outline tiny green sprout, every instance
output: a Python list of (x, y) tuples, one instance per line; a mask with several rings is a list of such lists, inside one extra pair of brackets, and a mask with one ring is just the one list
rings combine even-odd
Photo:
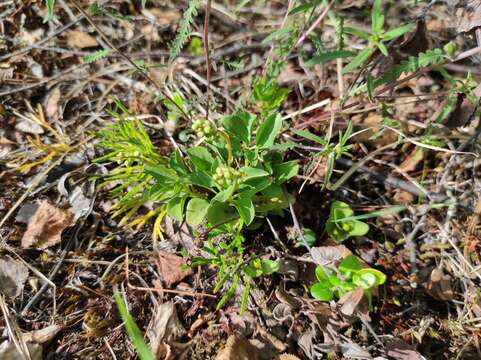
[(326, 229), (329, 236), (339, 243), (344, 241), (352, 236), (363, 236), (368, 232), (369, 226), (365, 223), (361, 221), (353, 219), (348, 219), (355, 214), (348, 204), (340, 201), (336, 201), (331, 204), (330, 214), (326, 224)]
[(456, 44), (452, 41), (451, 41), (444, 45), (443, 49), (446, 54), (451, 58), (453, 58), (455, 54), (456, 50)]
[(340, 263), (337, 267), (325, 267), (317, 266), (315, 270), (317, 282), (310, 287), (310, 292), (313, 297), (320, 301), (330, 301), (334, 299), (339, 299), (348, 293), (358, 288), (362, 288), (371, 308), (371, 290), (383, 284), (386, 280), (386, 275), (378, 270), (370, 268), (362, 268), (360, 261), (355, 255), (347, 255)]

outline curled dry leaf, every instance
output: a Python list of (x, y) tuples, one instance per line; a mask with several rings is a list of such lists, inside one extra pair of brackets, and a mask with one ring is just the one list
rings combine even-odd
[(159, 257), (158, 264), (159, 268), (159, 272), (163, 281), (166, 287), (170, 287), (175, 284), (183, 280), (184, 278), (193, 274), (192, 268), (184, 269), (181, 267), (186, 265), (184, 259), (184, 258), (168, 252), (162, 251), (158, 252)]
[(82, 31), (76, 30), (72, 30), (68, 32), (66, 36), (67, 44), (70, 48), (78, 48), (80, 49), (98, 46), (98, 42), (94, 37), (87, 33)]
[(259, 350), (253, 345), (244, 337), (240, 335), (231, 335), (228, 339), (225, 348), (220, 351), (215, 358), (215, 360), (256, 360), (260, 359)]
[(23, 236), (21, 243), (23, 248), (36, 247), (34, 248), (44, 249), (57, 244), (60, 243), (62, 231), (73, 225), (73, 216), (70, 211), (57, 208), (51, 205), (46, 201), (42, 201), (34, 215), (30, 220), (26, 231)]
[(50, 93), (46, 102), (45, 109), (45, 114), (47, 118), (51, 119), (56, 118), (59, 114), (59, 102), (61, 98), (62, 93), (61, 95), (60, 87), (56, 86)]
[(0, 259), (0, 293), (1, 293), (10, 298), (13, 299), (20, 295), (23, 289), (25, 283), (28, 277), (28, 270), (26, 266), (21, 262), (17, 260), (9, 259)]
[(344, 295), (338, 302), (339, 307), (340, 305), (340, 310), (341, 314), (347, 317), (357, 316), (362, 314), (367, 316), (367, 312), (368, 313), (366, 300), (364, 296), (364, 290), (361, 288), (357, 288)]
[(176, 337), (182, 335), (185, 331), (177, 316), (177, 314), (174, 303), (170, 302), (166, 302), (158, 306), (148, 331), (147, 335), (150, 341), (150, 346), (153, 354), (159, 359), (165, 359), (170, 350), (169, 342)]
[(315, 263), (322, 266), (332, 265), (338, 261), (351, 254), (350, 250), (343, 245), (334, 246), (316, 247), (311, 248), (311, 254)]

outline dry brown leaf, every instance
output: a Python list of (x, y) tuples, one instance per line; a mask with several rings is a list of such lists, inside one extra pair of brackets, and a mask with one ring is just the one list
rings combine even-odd
[(17, 260), (9, 259), (0, 259), (0, 293), (1, 293), (10, 298), (13, 299), (20, 295), (23, 289), (25, 283), (28, 277), (28, 268), (21, 262)]
[(46, 102), (45, 109), (45, 114), (47, 118), (52, 119), (59, 115), (59, 102), (61, 98), (61, 92), (59, 87), (57, 85), (50, 93)]
[(399, 339), (394, 339), (396, 340), (391, 341), (386, 344), (387, 354), (389, 356), (395, 360), (426, 360), (420, 353), (416, 351), (414, 347), (410, 345)]
[(462, 0), (458, 5), (458, 9), (456, 13), (456, 17), (458, 20), (457, 29), (458, 33), (467, 32), (481, 26), (481, 0)]
[(396, 190), (395, 195), (394, 193), (393, 199), (395, 204), (408, 205), (413, 204), (413, 203), (415, 199), (414, 195), (406, 191), (400, 190)]
[(153, 8), (149, 9), (143, 9), (142, 14), (152, 21), (155, 21), (156, 25), (165, 26), (173, 25), (178, 23), (181, 18), (181, 13), (176, 10), (169, 10), (157, 8)]
[(454, 294), (451, 285), (451, 279), (449, 275), (443, 273), (443, 271), (437, 268), (434, 268), (431, 273), (427, 286), (427, 290), (430, 295), (437, 299), (446, 301), (453, 300)]
[(67, 41), (67, 45), (71, 48), (78, 48), (80, 49), (98, 46), (98, 42), (94, 37), (87, 33), (82, 31), (76, 30), (72, 30), (67, 32), (66, 37)]
[(418, 165), (424, 158), (424, 153), (422, 148), (416, 147), (410, 152), (410, 153), (404, 161), (400, 164), (399, 169), (402, 172), (410, 172), (415, 170)]
[(311, 248), (311, 254), (315, 263), (321, 266), (332, 265), (338, 261), (351, 254), (351, 251), (343, 245), (336, 246), (332, 246), (316, 247)]
[(251, 344), (246, 338), (240, 335), (231, 335), (228, 339), (225, 348), (220, 351), (215, 358), (215, 360), (257, 360), (260, 358), (259, 351), (256, 347)]
[(344, 316), (348, 317), (355, 316), (359, 313), (367, 313), (367, 306), (364, 295), (364, 291), (362, 288), (358, 288), (351, 291), (345, 295), (337, 302), (340, 307), (340, 311)]
[(165, 286), (170, 287), (175, 284), (183, 280), (184, 278), (193, 274), (193, 270), (191, 268), (187, 269), (182, 269), (182, 266), (186, 266), (184, 258), (168, 252), (162, 251), (158, 251), (159, 258), (158, 262), (159, 268), (159, 272), (163, 281)]
[(300, 358), (292, 354), (282, 354), (278, 356), (276, 360), (300, 360)]
[(165, 359), (170, 352), (169, 342), (174, 338), (182, 335), (185, 331), (177, 316), (177, 314), (174, 303), (170, 302), (166, 302), (158, 306), (156, 310), (155, 315), (152, 320), (147, 335), (150, 341), (150, 346), (153, 354), (159, 359)]
[(40, 249), (44, 249), (57, 244), (61, 242), (61, 233), (67, 228), (73, 225), (73, 216), (70, 211), (57, 208), (51, 205), (46, 201), (42, 201), (34, 215), (30, 220), (27, 229), (22, 238), (21, 245), (24, 248), (34, 247)]

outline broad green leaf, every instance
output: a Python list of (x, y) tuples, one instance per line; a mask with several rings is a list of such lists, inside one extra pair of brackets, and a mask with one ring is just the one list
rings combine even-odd
[(394, 29), (388, 31), (383, 34), (383, 40), (388, 41), (396, 38), (414, 29), (416, 26), (412, 24), (406, 24), (408, 25), (401, 26)]
[(199, 198), (192, 198), (189, 202), (187, 206), (186, 216), (186, 220), (188, 224), (193, 226), (201, 224), (205, 217), (207, 213), (209, 206), (209, 202), (203, 199)]
[(308, 245), (310, 246), (314, 246), (315, 242), (316, 244), (317, 238), (316, 234), (312, 229), (306, 228), (303, 229), (304, 233), (304, 238)]
[(369, 268), (365, 268), (367, 269), (362, 269), (353, 275), (353, 282), (363, 287), (362, 284), (365, 286), (369, 285), (369, 287), (376, 287), (385, 283), (386, 279), (386, 275), (380, 271), (375, 269)]
[(243, 174), (243, 181), (246, 181), (253, 178), (265, 177), (269, 176), (269, 173), (262, 169), (251, 167), (243, 167), (239, 169), (240, 173)]
[(224, 117), (221, 122), (226, 131), (232, 136), (236, 137), (245, 143), (249, 145), (251, 139), (252, 127), (256, 119), (255, 115), (248, 113), (239, 113), (234, 115)]
[(295, 134), (299, 136), (315, 142), (323, 146), (327, 144), (327, 141), (319, 136), (312, 133), (306, 130), (298, 129), (294, 129), (294, 128), (290, 130)]
[(351, 57), (356, 55), (356, 53), (351, 51), (343, 50), (336, 50), (338, 51), (333, 51), (329, 52), (321, 53), (315, 56), (310, 60), (306, 63), (311, 66), (313, 65), (323, 63), (340, 58), (346, 58)]
[(281, 184), (285, 182), (291, 178), (297, 175), (299, 169), (299, 165), (294, 161), (289, 161), (280, 164), (274, 165), (273, 166), (274, 176), (276, 185), (277, 184)]
[(176, 173), (171, 169), (167, 168), (166, 166), (160, 165), (145, 165), (144, 170), (146, 173), (154, 177), (157, 181), (162, 182), (166, 182), (170, 181), (170, 182), (174, 181), (174, 182), (178, 181), (178, 177)]
[(332, 290), (327, 287), (324, 287), (322, 283), (317, 283), (313, 285), (312, 285), (310, 289), (310, 292), (312, 296), (316, 299), (320, 301), (330, 301), (333, 299), (334, 295), (332, 291)]
[(275, 140), (282, 128), (282, 119), (281, 115), (277, 113), (278, 114), (271, 114), (260, 126), (256, 136), (256, 144), (259, 149), (262, 149), (274, 145)]
[(188, 172), (188, 170), (183, 160), (179, 150), (177, 148), (171, 155), (170, 157), (169, 164), (172, 169), (176, 171), (176, 173), (180, 176), (185, 176)]
[(374, 52), (376, 50), (372, 47), (367, 47), (359, 53), (343, 70), (343, 74), (346, 74), (350, 72), (363, 65), (370, 57)]
[(235, 208), (225, 203), (218, 202), (216, 201), (212, 201), (209, 207), (207, 214), (208, 221), (210, 225), (215, 226), (221, 224), (223, 224), (238, 218), (239, 216)]
[(212, 189), (215, 185), (215, 183), (211, 176), (206, 172), (204, 171), (200, 171), (189, 174), (187, 178), (190, 182), (196, 185), (204, 187), (208, 189)]
[(261, 265), (263, 274), (265, 275), (269, 275), (279, 270), (279, 264), (277, 261), (269, 260), (261, 260)]
[(151, 353), (150, 349), (143, 339), (143, 335), (141, 332), (132, 316), (131, 316), (123, 299), (119, 292), (115, 291), (114, 296), (117, 306), (127, 332), (131, 341), (135, 348), (138, 355), (141, 360), (155, 360), (155, 356)]
[(254, 206), (250, 197), (246, 196), (242, 196), (237, 199), (233, 201), (233, 204), (237, 210), (240, 216), (246, 225), (250, 225), (253, 220), (255, 216), (255, 210)]
[(178, 221), (182, 221), (183, 220), (185, 204), (187, 197), (187, 195), (182, 195), (172, 198), (167, 204), (167, 214), (174, 219)]
[(344, 31), (351, 34), (356, 36), (364, 40), (369, 40), (370, 36), (370, 34), (363, 31), (357, 28), (353, 27), (344, 27)]
[(231, 197), (235, 189), (234, 185), (231, 185), (226, 189), (218, 193), (212, 200), (212, 201), (225, 202)]
[(352, 221), (350, 221), (349, 224), (351, 226), (351, 230), (349, 231), (349, 235), (352, 236), (362, 236), (368, 233), (369, 229), (369, 225), (363, 222), (356, 220)]
[(317, 279), (320, 281), (318, 282), (324, 282), (328, 281), (328, 276), (325, 272), (323, 268), (321, 266), (317, 266), (315, 271)]
[(207, 148), (198, 146), (199, 147), (193, 147), (188, 149), (187, 152), (190, 159), (196, 168), (197, 170), (206, 171), (210, 172), (214, 162), (214, 158), (210, 153)]
[(361, 268), (361, 264), (359, 260), (356, 256), (352, 255), (347, 255), (342, 261), (339, 265), (339, 268), (340, 272), (344, 274), (345, 276), (350, 277), (351, 273), (358, 272)]
[(341, 280), (337, 277), (338, 276), (334, 274), (330, 276), (329, 275), (328, 281), (329, 279), (329, 283), (333, 286), (337, 286), (341, 285)]

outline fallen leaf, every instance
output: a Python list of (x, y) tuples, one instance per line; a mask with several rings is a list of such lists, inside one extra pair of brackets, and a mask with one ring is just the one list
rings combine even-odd
[(61, 95), (60, 86), (56, 86), (50, 93), (46, 102), (45, 109), (45, 113), (46, 117), (50, 119), (58, 117), (59, 113), (59, 102), (61, 98), (62, 93)]
[(67, 45), (71, 48), (78, 48), (80, 49), (98, 46), (98, 42), (94, 37), (87, 33), (82, 31), (76, 30), (72, 30), (67, 32), (66, 36), (67, 40)]
[(316, 247), (311, 248), (311, 254), (315, 263), (321, 266), (331, 265), (338, 261), (342, 259), (346, 256), (351, 254), (350, 250), (343, 245), (334, 246)]
[(24, 248), (34, 247), (40, 249), (45, 249), (61, 242), (61, 233), (67, 228), (73, 225), (73, 216), (70, 211), (57, 208), (51, 205), (46, 201), (42, 201), (34, 215), (29, 221), (27, 229), (22, 238), (21, 245)]
[(368, 352), (356, 343), (350, 341), (340, 345), (343, 356), (347, 359), (364, 359), (368, 360), (372, 359), (372, 357), (369, 352)]
[[(18, 350), (16, 346), (13, 342), (5, 341), (0, 345), (0, 359), (5, 360), (25, 360), (26, 356), (20, 352)], [(42, 360), (42, 347), (37, 344), (28, 343), (27, 346), (30, 357), (31, 360)]]
[(21, 293), (23, 289), (25, 283), (28, 277), (28, 268), (21, 262), (17, 260), (9, 259), (0, 259), (0, 292), (6, 296), (12, 299), (18, 297)]
[(443, 273), (443, 271), (437, 268), (434, 268), (431, 273), (430, 277), (427, 284), (427, 291), (430, 295), (439, 300), (444, 300), (446, 301), (453, 300), (454, 294), (451, 285), (451, 279), (449, 275)]
[(53, 339), (64, 326), (54, 324), (47, 327), (39, 330), (35, 330), (27, 333), (22, 334), (23, 341), (30, 343), (43, 344)]
[(415, 170), (420, 162), (424, 159), (424, 152), (422, 148), (416, 147), (415, 147), (406, 158), (399, 166), (400, 173), (401, 172), (406, 172), (408, 173)]
[(395, 204), (408, 205), (413, 204), (413, 203), (415, 199), (414, 195), (406, 191), (401, 190), (397, 189), (394, 194), (393, 199)]
[(141, 13), (150, 20), (155, 22), (157, 26), (159, 25), (163, 26), (167, 26), (177, 24), (181, 18), (181, 13), (176, 10), (172, 10), (156, 8), (152, 8), (148, 9), (144, 8)]
[(165, 302), (157, 307), (155, 311), (155, 315), (152, 320), (147, 335), (150, 341), (150, 346), (153, 354), (159, 359), (164, 359), (170, 351), (169, 342), (174, 338), (182, 335), (185, 331), (177, 316), (177, 313), (173, 302)]
[(275, 359), (278, 360), (300, 360), (300, 358), (292, 354), (281, 354)]
[(458, 8), (456, 12), (456, 18), (458, 19), (457, 28), (457, 32), (460, 33), (467, 32), (481, 26), (481, 0), (463, 0), (458, 3)]
[(227, 340), (226, 346), (219, 352), (215, 358), (215, 360), (256, 360), (260, 359), (259, 350), (254, 346), (244, 337), (240, 335), (231, 335)]
[(357, 316), (361, 314), (367, 314), (367, 304), (364, 295), (364, 290), (361, 288), (356, 288), (343, 296), (338, 302), (338, 304), (340, 307), (340, 311), (344, 316), (348, 317)]
[(427, 35), (427, 29), (425, 19), (422, 18), (417, 21), (416, 26), (416, 30), (409, 35), (406, 40), (401, 43), (398, 48), (403, 55), (416, 56), (420, 53), (424, 52), (429, 49), (429, 45), (430, 41)]
[(394, 339), (396, 340), (391, 341), (386, 344), (387, 355), (396, 360), (426, 360), (426, 358), (416, 351), (414, 347), (410, 345), (399, 339)]
[(93, 199), (86, 196), (83, 191), (81, 186), (76, 186), (73, 190), (69, 196), (69, 202), (71, 207), (71, 211), (74, 215), (74, 221), (82, 217), (87, 216), (90, 212)]
[(193, 274), (193, 270), (191, 268), (187, 269), (182, 269), (182, 266), (186, 265), (184, 258), (171, 253), (159, 250), (158, 254), (159, 256), (158, 264), (159, 268), (159, 272), (163, 281), (166, 287), (170, 287), (175, 284), (183, 280), (184, 278)]
[(42, 126), (36, 122), (27, 118), (23, 118), (18, 121), (17, 121), (15, 125), (15, 129), (24, 133), (39, 135), (37, 134), (43, 134), (44, 130)]

